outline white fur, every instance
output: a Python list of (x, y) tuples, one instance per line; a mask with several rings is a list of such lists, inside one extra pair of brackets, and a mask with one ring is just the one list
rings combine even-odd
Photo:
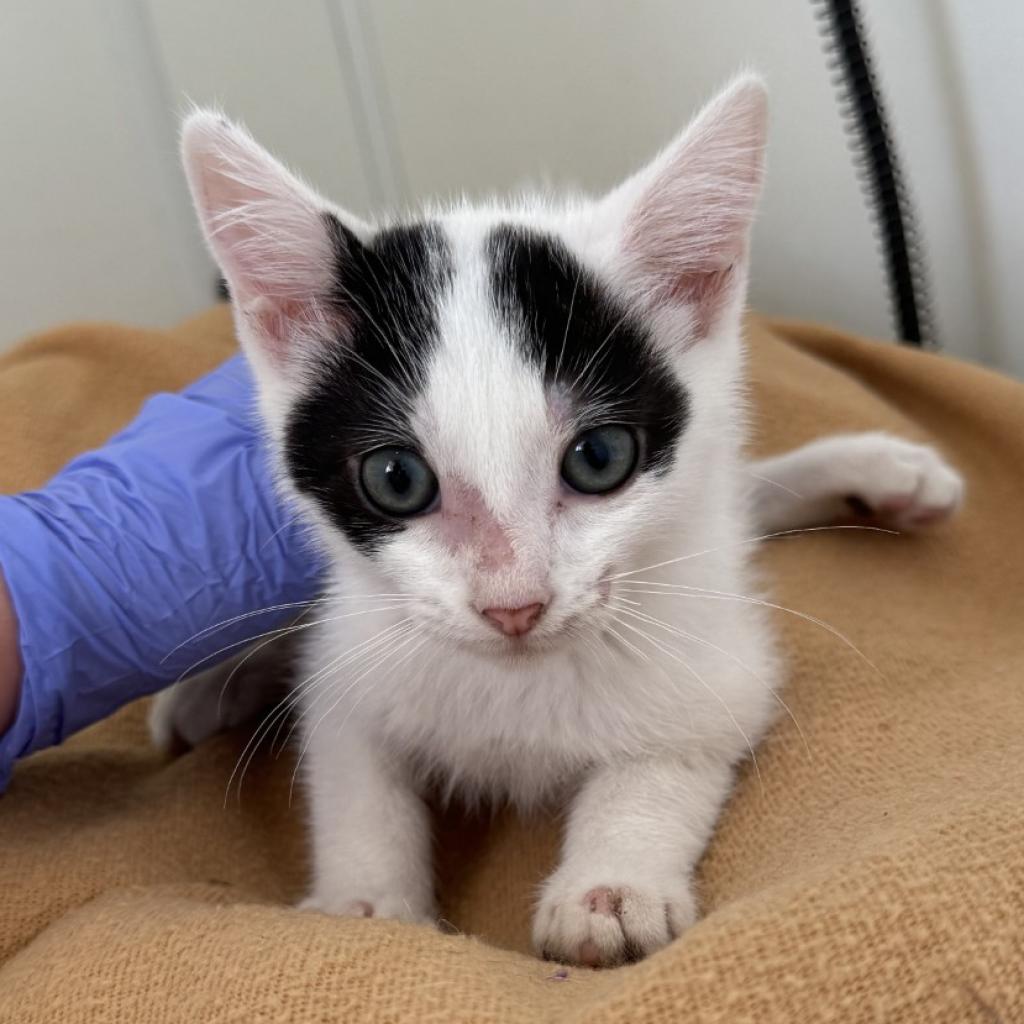
[[(780, 672), (773, 637), (747, 563), (757, 531), (830, 518), (848, 493), (880, 509), (895, 492), (932, 509), (951, 510), (959, 499), (959, 479), (927, 450), (888, 438), (838, 439), (747, 468), (740, 457), (745, 434), (740, 336), (748, 231), (761, 176), (765, 103), (760, 83), (748, 77), (734, 85), (654, 164), (601, 201), (446, 211), (441, 219), (456, 266), (453, 284), (440, 312), (440, 339), (413, 422), (420, 449), (441, 479), (471, 483), (510, 538), (515, 557), (496, 571), (479, 572), (470, 550), (441, 545), (431, 515), (411, 522), (371, 560), (357, 553), (310, 501), (291, 493), (315, 528), (333, 564), (322, 619), (304, 646), (298, 689), (302, 766), (310, 800), (314, 879), (305, 907), (332, 913), (374, 914), (426, 921), (435, 918), (424, 788), (430, 781), (473, 798), (508, 799), (523, 807), (570, 800), (562, 863), (542, 889), (533, 933), (538, 950), (571, 961), (605, 965), (655, 949), (693, 922), (698, 911), (691, 877), (730, 790), (733, 767), (751, 754), (776, 715)], [(523, 361), (490, 307), (482, 243), (495, 220), (514, 220), (559, 235), (579, 258), (633, 306), (644, 306), (654, 335), (692, 398), (691, 417), (664, 478), (640, 474), (630, 486), (602, 499), (567, 498), (559, 493), (558, 462), (571, 437), (552, 409), (542, 381)], [(185, 129), (186, 160), (208, 237), (236, 294), (304, 301), (294, 275), (308, 275), (314, 289), (323, 259), (308, 210), (318, 202), (274, 162), (264, 167), (251, 139), (209, 115), (198, 114)], [(298, 354), (268, 355), (277, 343), (255, 327), (242, 302), (237, 327), (260, 377), (271, 435), (277, 438), (300, 379), (288, 369)], [(549, 605), (523, 653), (513, 653), (478, 612), (485, 605), (526, 603), (542, 593)], [(223, 167), (255, 180), (254, 191), (210, 187)], [(166, 699), (155, 715), (164, 736), (180, 712)], [(290, 343), (302, 348), (308, 323), (303, 319)], [(702, 288), (708, 274), (723, 274), (715, 291)], [(686, 305), (690, 294), (703, 297), (700, 311)]]
[(894, 529), (912, 529), (952, 515), (963, 501), (963, 479), (931, 448), (902, 440), (881, 432), (823, 438), (790, 453), (760, 461), (750, 468), (759, 495), (758, 518), (766, 531), (793, 529), (831, 521), (849, 512), (846, 499), (854, 496), (873, 511), (880, 522)]

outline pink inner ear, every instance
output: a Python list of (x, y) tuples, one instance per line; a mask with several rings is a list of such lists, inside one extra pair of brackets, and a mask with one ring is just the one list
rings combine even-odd
[(189, 181), (209, 243), (229, 283), (235, 306), (257, 343), (275, 357), (282, 357), (292, 344), (336, 335), (342, 327), (330, 305), (335, 255), (325, 218), (326, 202), (262, 148), (244, 131), (214, 114), (199, 112), (189, 119), (183, 133), (183, 153)]
[(734, 296), (747, 254), (749, 230), (761, 182), (765, 129), (764, 89), (753, 79), (739, 81), (709, 104), (682, 136), (648, 168), (623, 187), (633, 200), (624, 226), (623, 249), (639, 276), (638, 284), (652, 303), (687, 306), (696, 333), (705, 335)]
[(730, 176), (725, 170), (717, 180), (698, 160), (690, 160), (684, 151), (663, 171), (661, 177), (641, 200), (631, 216), (623, 246), (641, 276), (646, 295), (654, 305), (673, 304), (688, 307), (696, 334), (705, 336), (730, 296), (738, 276), (736, 272), (746, 257), (746, 237), (752, 216), (755, 178)]
[(668, 279), (660, 300), (685, 305), (690, 313), (695, 334), (700, 338), (709, 333), (734, 281), (735, 263), (725, 268), (703, 272), (687, 273)]
[(684, 153), (663, 170), (661, 178), (644, 195), (630, 217), (623, 247), (639, 274), (641, 286), (652, 304), (686, 306), (697, 337), (706, 335), (731, 297), (737, 281), (737, 272), (746, 256), (747, 234), (753, 210), (753, 181), (723, 174), (717, 179), (697, 161), (689, 161)]
[(304, 303), (297, 300), (275, 299), (262, 296), (254, 299), (236, 299), (236, 305), (251, 330), (262, 339), (272, 358), (279, 362), (285, 360), (288, 352), (300, 335), (304, 338), (326, 342), (343, 327), (341, 323), (334, 323), (338, 318), (332, 317), (333, 331), (314, 299)]

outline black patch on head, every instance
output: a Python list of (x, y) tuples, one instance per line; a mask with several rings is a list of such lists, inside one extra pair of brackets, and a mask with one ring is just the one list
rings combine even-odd
[(562, 243), (548, 235), (504, 224), (493, 231), (488, 242), (493, 294), (499, 313), (522, 345), (528, 359), (541, 368), (548, 383), (564, 385), (585, 419), (580, 428), (613, 422), (639, 429), (645, 439), (640, 470), (664, 473), (671, 466), (676, 441), (689, 416), (689, 396), (651, 340), (640, 318), (602, 287), (596, 276), (581, 265)]
[(438, 226), (430, 223), (386, 228), (364, 245), (331, 214), (324, 214), (335, 257), (334, 293), (323, 298), (341, 326), (338, 337), (326, 341), (323, 360), (310, 381), (311, 389), (290, 414), (285, 441), (285, 462), (299, 489), (315, 498), (334, 523), (364, 552), (371, 553), (387, 535), (403, 530), (405, 523), (374, 512), (360, 493), (357, 461), (363, 453), (386, 442), (400, 443), (409, 436), (409, 405), (422, 384), (424, 366), (437, 337), (437, 303), (452, 277), (452, 265), (445, 240)]

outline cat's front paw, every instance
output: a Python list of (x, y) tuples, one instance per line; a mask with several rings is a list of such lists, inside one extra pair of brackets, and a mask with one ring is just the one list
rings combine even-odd
[(963, 500), (964, 484), (961, 476), (935, 449), (881, 433), (863, 435), (845, 456), (851, 460), (851, 488), (846, 497), (848, 506), (857, 515), (899, 530), (914, 530), (948, 518), (956, 512)]
[(365, 918), (372, 917), (394, 919), (408, 922), (434, 924), (438, 918), (434, 905), (397, 893), (379, 893), (375, 896), (357, 895), (351, 893), (325, 894), (315, 892), (296, 904), (299, 911), (317, 912), (333, 916)]
[(559, 872), (546, 883), (534, 920), (533, 939), (535, 950), (544, 958), (591, 967), (608, 967), (641, 959), (669, 943), (696, 920), (697, 908), (691, 885), (685, 877), (657, 885), (637, 881), (607, 880), (607, 884), (574, 884)]

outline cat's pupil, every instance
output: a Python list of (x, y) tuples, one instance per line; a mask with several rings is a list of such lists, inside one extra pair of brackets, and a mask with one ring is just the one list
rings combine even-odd
[(611, 456), (608, 446), (598, 438), (587, 438), (580, 446), (581, 452), (588, 463), (595, 471), (601, 472), (608, 466)]
[(391, 489), (398, 495), (403, 496), (407, 493), (412, 484), (412, 481), (406, 469), (400, 460), (395, 459), (388, 464), (385, 470), (385, 476)]
[(608, 493), (623, 484), (633, 472), (637, 459), (637, 443), (635, 435), (627, 428), (614, 424), (607, 424), (589, 430), (577, 437), (563, 456), (561, 471), (562, 478), (572, 489), (585, 494), (603, 494)]

